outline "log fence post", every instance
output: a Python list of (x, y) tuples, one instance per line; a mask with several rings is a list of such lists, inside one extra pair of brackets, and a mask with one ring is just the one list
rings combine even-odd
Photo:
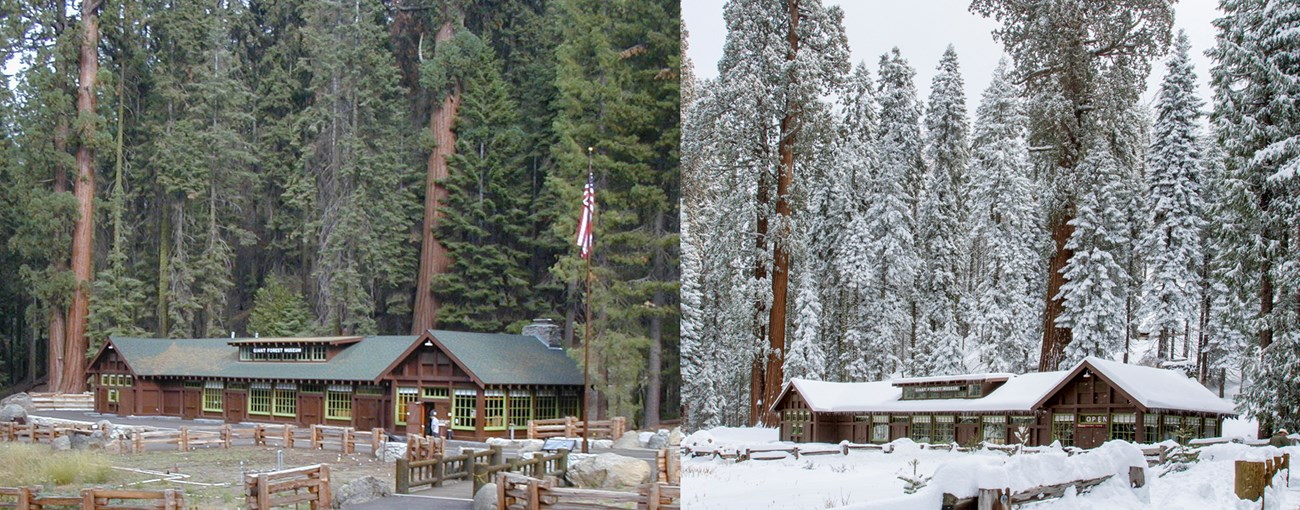
[(988, 489), (984, 488), (980, 488), (978, 492), (977, 505), (977, 510), (1011, 510), (1009, 488), (994, 488)]
[(383, 436), (386, 434), (383, 428), (373, 428), (372, 431), (372, 441), (371, 439), (372, 454), (377, 457), (381, 455), (381, 445), (385, 442)]
[(403, 457), (399, 457), (396, 461), (395, 484), (396, 485), (395, 492), (399, 494), (406, 494), (410, 492), (410, 461)]
[(189, 451), (189, 446), (188, 427), (182, 426), (180, 429), (178, 441), (179, 449), (181, 451)]

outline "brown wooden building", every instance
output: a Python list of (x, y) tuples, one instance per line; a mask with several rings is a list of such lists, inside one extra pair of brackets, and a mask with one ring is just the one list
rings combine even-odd
[(781, 417), (781, 440), (800, 442), (828, 442), (883, 443), (904, 437), (923, 443), (972, 445), (977, 443), (1043, 445), (1058, 441), (1063, 445), (1091, 448), (1113, 438), (1148, 443), (1166, 440), (1218, 436), (1223, 418), (1235, 416), (1233, 405), (1179, 372), (1125, 364), (1090, 356), (1069, 370), (1026, 374), (985, 374), (898, 379), (863, 383), (837, 383), (796, 379), (787, 384), (773, 408)]
[(420, 336), (371, 336), (365, 337), (166, 339), (111, 337), (91, 361), (89, 371), (97, 412), (124, 415), (157, 415), (259, 422), (352, 426), (364, 429), (380, 427), (396, 433), (423, 432), (430, 410), (436, 410), (445, 430), (448, 426), (456, 439), (480, 439), (522, 434), (529, 420), (578, 415), (582, 385), (581, 370), (557, 343), (552, 324), (540, 324), (525, 329), (531, 335), (491, 334), (431, 330)]

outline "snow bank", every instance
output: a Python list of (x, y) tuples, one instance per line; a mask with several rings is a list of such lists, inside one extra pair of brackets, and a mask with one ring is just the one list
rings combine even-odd
[(775, 428), (751, 427), (718, 427), (713, 429), (697, 431), (682, 439), (681, 446), (694, 451), (710, 451), (720, 449), (735, 450), (759, 444), (779, 442), (779, 429)]

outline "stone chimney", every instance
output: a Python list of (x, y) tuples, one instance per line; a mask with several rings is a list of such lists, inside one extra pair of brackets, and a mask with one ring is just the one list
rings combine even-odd
[(535, 337), (552, 349), (562, 349), (562, 328), (552, 320), (545, 318), (536, 318), (533, 323), (523, 327), (521, 333), (524, 335), (530, 335)]

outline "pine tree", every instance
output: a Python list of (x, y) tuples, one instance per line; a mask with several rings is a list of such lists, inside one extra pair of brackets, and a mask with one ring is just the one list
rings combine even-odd
[(920, 313), (917, 355), (913, 361), (913, 372), (918, 375), (955, 374), (966, 372), (963, 362), (962, 343), (968, 326), (962, 304), (966, 291), (970, 249), (967, 225), (967, 172), (970, 156), (968, 136), (969, 132), (962, 78), (954, 48), (950, 44), (942, 57), (932, 84), (929, 106), (926, 110), (926, 153), (930, 166), (918, 222), (919, 246), (925, 265), (920, 274), (917, 300)]
[(991, 371), (1021, 373), (1034, 369), (1037, 364), (1037, 346), (1041, 335), (1040, 302), (1043, 290), (1041, 249), (1043, 241), (1036, 200), (1039, 193), (1032, 177), (1026, 138), (1026, 121), (1023, 102), (1004, 59), (999, 64), (979, 106), (973, 134), (970, 204), (973, 263), (968, 342), (978, 348), (982, 362)]
[[(872, 286), (869, 292), (871, 303), (863, 320), (869, 323), (859, 337), (885, 343), (861, 348), (887, 348), (896, 364), (890, 369), (911, 368), (916, 342), (919, 308), (915, 291), (918, 274), (922, 270), (917, 231), (926, 168), (922, 157), (921, 110), (913, 82), (914, 72), (896, 48), (881, 57), (877, 96), (880, 117), (876, 153), (879, 158), (879, 169), (872, 172), (867, 189), (869, 207), (865, 213), (868, 241), (865, 247), (875, 268)], [(868, 371), (851, 374), (855, 378), (868, 377), (879, 379), (884, 365), (877, 365)]]
[[(1065, 1), (1027, 4), (1008, 0), (974, 0), (971, 11), (1003, 23), (995, 33), (1015, 62), (1017, 79), (1025, 83), (1030, 121), (1030, 138), (1042, 176), (1046, 224), (1054, 247), (1047, 267), (1041, 353), (1038, 370), (1057, 370), (1073, 334), (1060, 317), (1073, 312), (1077, 317), (1082, 310), (1067, 310), (1063, 300), (1069, 293), (1063, 292), (1075, 253), (1070, 249), (1074, 217), (1082, 208), (1082, 194), (1096, 193), (1096, 176), (1080, 170), (1102, 171), (1116, 165), (1129, 187), (1141, 164), (1130, 159), (1146, 150), (1137, 146), (1137, 128), (1132, 117), (1153, 57), (1163, 52), (1169, 41), (1174, 16), (1169, 2), (1136, 3), (1125, 0), (1094, 2)], [(1137, 262), (1126, 254), (1113, 254), (1116, 264), (1133, 268)], [(1122, 315), (1132, 293), (1123, 292), (1118, 303)], [(1110, 155), (1092, 155), (1091, 150), (1106, 150)], [(1120, 331), (1128, 331), (1126, 320), (1122, 321)], [(1119, 211), (1127, 216), (1133, 211)]]
[(467, 77), (456, 129), (458, 148), (451, 164), (451, 176), (443, 183), (449, 194), (439, 233), (453, 260), (450, 272), (435, 278), (433, 289), (444, 301), (439, 320), (443, 327), (476, 331), (504, 331), (507, 327), (530, 319), (542, 310), (531, 291), (528, 269), (528, 225), (530, 189), (524, 157), (525, 138), (517, 111), (498, 70), (499, 64), (488, 46), (480, 44), (466, 53), (472, 74)]
[(250, 335), (272, 337), (288, 337), (308, 334), (314, 327), (313, 320), (301, 292), (293, 288), (292, 283), (283, 277), (274, 275), (267, 278), (265, 285), (254, 294), (254, 305), (249, 318), (248, 329)]
[(1145, 233), (1140, 245), (1150, 267), (1150, 274), (1143, 284), (1142, 308), (1139, 313), (1147, 327), (1158, 336), (1158, 359), (1173, 358), (1173, 340), (1177, 334), (1190, 326), (1199, 300), (1197, 271), (1202, 259), (1200, 236), (1203, 226), (1201, 214), (1199, 147), (1196, 133), (1203, 103), (1195, 95), (1195, 75), (1188, 57), (1190, 46), (1186, 35), (1180, 32), (1174, 46), (1160, 90), (1153, 141), (1149, 154), (1146, 205), (1152, 228)]
[(826, 369), (826, 359), (821, 346), (821, 317), (822, 311), (815, 271), (801, 271), (797, 289), (795, 324), (793, 339), (785, 360), (783, 372), (787, 380), (797, 378), (821, 380)]

